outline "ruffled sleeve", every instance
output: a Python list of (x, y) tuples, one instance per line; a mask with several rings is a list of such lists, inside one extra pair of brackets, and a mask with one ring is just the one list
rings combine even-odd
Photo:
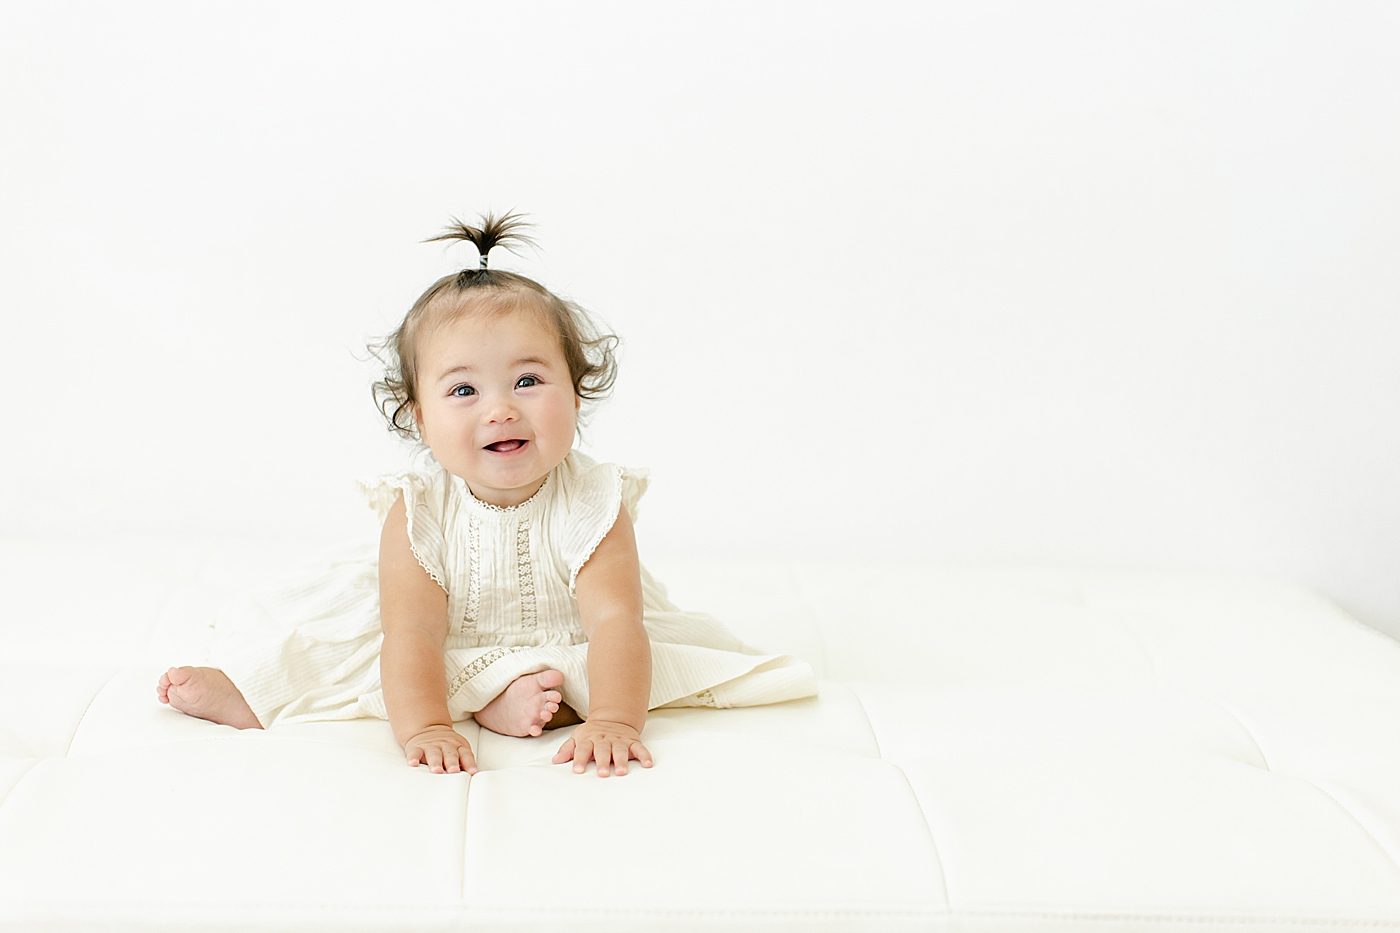
[(443, 518), (449, 491), (445, 471), (439, 470), (431, 473), (408, 471), (385, 475), (372, 480), (359, 480), (360, 488), (368, 503), (376, 511), (381, 525), (401, 492), (405, 499), (408, 536), (411, 550), (420, 564), (433, 580), (446, 590), (446, 544), (443, 528)]
[(620, 507), (625, 506), (633, 522), (637, 519), (640, 500), (649, 483), (648, 471), (607, 463), (598, 463), (574, 451), (560, 468), (561, 493), (556, 499), (563, 511), (558, 518), (559, 553), (568, 576), (569, 595), (574, 596), (578, 573), (616, 522)]

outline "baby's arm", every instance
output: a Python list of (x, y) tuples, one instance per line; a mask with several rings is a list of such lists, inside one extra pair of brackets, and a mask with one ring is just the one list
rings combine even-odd
[(609, 762), (618, 775), (626, 774), (628, 758), (637, 758), (645, 768), (653, 766), (651, 756), (639, 739), (647, 714), (651, 688), (651, 654), (649, 638), (642, 622), (642, 597), (639, 565), (632, 523), (626, 509), (622, 507), (613, 526), (578, 573), (575, 590), (584, 631), (588, 639), (588, 674), (590, 705), (585, 723), (578, 726), (553, 759), (556, 764), (573, 758), (575, 772), (582, 773), (589, 758), (596, 759), (599, 777), (609, 775)]
[(477, 770), (469, 742), (454, 730), (446, 702), (446, 680), (443, 648), (447, 631), (447, 595), (419, 564), (409, 545), (405, 502), (401, 493), (387, 516), (381, 536), (379, 563), (380, 609), (383, 632), (380, 665), (383, 694), (393, 734), (413, 767), (423, 761), (436, 773)]

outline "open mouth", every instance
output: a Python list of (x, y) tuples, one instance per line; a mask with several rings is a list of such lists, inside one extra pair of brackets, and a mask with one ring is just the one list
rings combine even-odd
[(524, 447), (529, 442), (519, 439), (510, 439), (486, 445), (485, 449), (495, 452), (504, 453), (516, 451)]

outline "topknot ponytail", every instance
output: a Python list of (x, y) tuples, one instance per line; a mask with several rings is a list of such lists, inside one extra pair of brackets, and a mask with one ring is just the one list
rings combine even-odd
[(449, 240), (464, 240), (473, 243), (479, 252), (479, 266), (477, 270), (465, 269), (458, 275), (468, 277), (475, 273), (487, 272), (488, 254), (498, 244), (514, 251), (513, 244), (535, 246), (534, 241), (527, 235), (519, 231), (534, 226), (520, 219), (524, 216), (516, 212), (508, 212), (498, 217), (493, 212), (488, 212), (480, 218), (480, 227), (470, 226), (454, 217), (441, 235), (422, 241), (429, 242)]
[(616, 336), (602, 329), (583, 308), (573, 302), (561, 299), (533, 280), (517, 273), (487, 269), (487, 255), (497, 244), (513, 250), (514, 244), (535, 245), (532, 239), (520, 231), (533, 225), (524, 222), (520, 213), (510, 212), (497, 216), (489, 212), (480, 218), (480, 226), (470, 226), (455, 218), (441, 235), (422, 241), (465, 240), (474, 244), (480, 255), (479, 266), (443, 276), (420, 295), (394, 332), (369, 344), (370, 352), (385, 364), (384, 377), (372, 384), (373, 395), (391, 431), (407, 439), (419, 440), (415, 414), (418, 397), (417, 339), (420, 329), (464, 313), (470, 308), (492, 307), (507, 311), (525, 307), (542, 314), (558, 335), (577, 397), (593, 404), (608, 396), (617, 375)]

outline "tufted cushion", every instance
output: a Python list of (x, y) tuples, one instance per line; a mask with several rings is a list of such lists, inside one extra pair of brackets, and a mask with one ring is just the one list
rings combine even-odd
[(1281, 582), (1213, 575), (1118, 573), (906, 563), (648, 560), (679, 605), (712, 612), (752, 646), (803, 656), (822, 677), (820, 697), (765, 708), (654, 711), (644, 733), (657, 767), (603, 780), (548, 763), (567, 730), (532, 739), (505, 738), (463, 722), (482, 771), (473, 777), (408, 768), (384, 721), (314, 723), (243, 732), (186, 717), (156, 702), (153, 683), (168, 664), (199, 663), (218, 602), (305, 553), (304, 543), (128, 541), (86, 544), (0, 541), (0, 929), (479, 930), (1109, 930), (1400, 929), (1400, 646), (1307, 591)]

